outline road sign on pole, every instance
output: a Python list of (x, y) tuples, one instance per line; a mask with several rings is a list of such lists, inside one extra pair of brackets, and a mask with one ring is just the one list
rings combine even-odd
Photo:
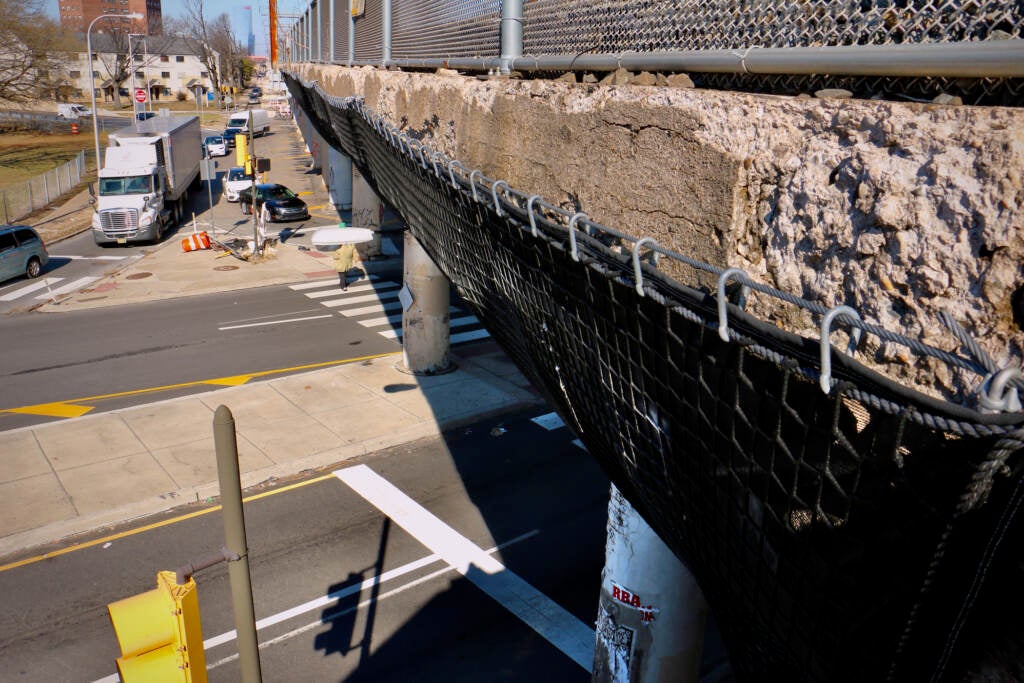
[(139, 103), (145, 103), (147, 100), (147, 94), (146, 89), (142, 88), (136, 88), (134, 91), (134, 100)]

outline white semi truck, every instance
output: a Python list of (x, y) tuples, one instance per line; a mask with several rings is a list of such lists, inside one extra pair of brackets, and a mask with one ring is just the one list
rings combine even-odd
[(198, 184), (202, 153), (200, 124), (197, 116), (156, 116), (110, 134), (103, 167), (98, 174), (98, 191), (92, 223), (94, 241), (100, 245), (158, 241), (165, 231), (179, 223), (182, 217), (190, 186)]

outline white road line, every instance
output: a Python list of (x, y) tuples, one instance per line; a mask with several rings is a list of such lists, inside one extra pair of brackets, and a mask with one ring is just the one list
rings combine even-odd
[(83, 260), (105, 260), (107, 261), (122, 260), (130, 258), (135, 258), (135, 256), (111, 256), (107, 255), (101, 256), (90, 256), (68, 255), (62, 255), (50, 254), (51, 259)]
[(35, 297), (37, 299), (47, 299), (54, 295), (58, 295), (77, 291), (98, 280), (100, 277), (89, 276), (78, 279), (64, 285), (57, 289), (52, 289), (45, 294), (41, 294)]
[(439, 555), (460, 573), (587, 671), (591, 671), (594, 653), (594, 630), (512, 572), (498, 561), (406, 495), (399, 489), (363, 464), (333, 472), (338, 478), (431, 550)]
[[(313, 611), (337, 605), (342, 599), (436, 563), (442, 559), (439, 555), (433, 554), (383, 573), (378, 577), (372, 577), (359, 584), (346, 587), (338, 591), (314, 599), (257, 621), (256, 628), (260, 630)], [(259, 650), (284, 641), (320, 626), (331, 620), (371, 604), (372, 600), (364, 600), (354, 607), (321, 619), (269, 640), (259, 643)], [(447, 566), (378, 596), (378, 601), (388, 598), (452, 571), (453, 567)], [(206, 651), (233, 641), (238, 637), (234, 629), (204, 640), (203, 646)], [(488, 555), (538, 535), (540, 530), (534, 529), (487, 550)], [(207, 665), (209, 670), (239, 658), (236, 654)], [(121, 683), (117, 673), (92, 682), (97, 683)]]
[[(398, 299), (400, 290), (392, 290), (392, 291), (360, 296), (348, 296), (344, 298), (324, 301), (319, 302), (324, 306), (333, 307), (345, 306), (351, 304), (364, 303), (376, 301), (384, 301)], [(332, 293), (337, 294), (337, 292)]]
[(454, 344), (466, 342), (486, 338), (490, 336), (489, 332), (485, 328), (456, 334), (450, 336), (449, 343)]
[[(346, 317), (352, 317), (361, 315), (382, 313), (388, 311), (402, 308), (401, 302), (397, 300), (382, 304), (354, 309), (339, 310), (338, 313)], [(320, 302), (326, 305), (327, 302)]]
[(0, 301), (11, 301), (44, 288), (51, 287), (55, 284), (62, 281), (64, 278), (56, 277), (44, 278), (32, 284), (15, 290), (0, 297)]
[(531, 421), (549, 431), (566, 426), (561, 417), (556, 412), (551, 412), (531, 419)]
[(403, 314), (395, 314), (388, 316), (356, 321), (361, 325), (365, 327), (375, 327), (385, 325), (391, 325), (402, 322)]
[(237, 329), (291, 323), (333, 317), (333, 314), (325, 314), (321, 315), (287, 319), (255, 323), (218, 327), (218, 331), (223, 331)]
[[(310, 289), (314, 289), (338, 283), (338, 277), (331, 277), (333, 278), (320, 279), (304, 283), (289, 285), (289, 288), (296, 291), (302, 291)], [(379, 276), (373, 274), (369, 275), (369, 280), (378, 280)]]
[(470, 324), (478, 324), (479, 320), (473, 315), (469, 315), (452, 319), (449, 320), (449, 327), (455, 327), (462, 326)]
[[(353, 283), (349, 285), (348, 291), (353, 292), (378, 291), (399, 288), (398, 284), (387, 282), (382, 283)], [(311, 292), (306, 292), (305, 296), (314, 299), (337, 295), (340, 291), (337, 279), (329, 288), (321, 291)]]
[[(450, 336), (450, 343), (458, 343), (457, 337), (461, 335), (474, 335), (460, 341), (464, 341), (481, 338), (483, 336), (490, 336), (487, 334), (479, 335), (480, 330), (456, 334)], [(381, 336), (391, 339), (401, 339), (403, 335), (402, 328), (394, 328), (378, 332)], [(469, 317), (457, 318), (450, 321), (450, 327), (461, 325), (470, 324), (480, 322), (473, 316), (467, 316)], [(363, 325), (369, 327), (376, 326), (368, 324), (368, 321), (357, 321)], [(402, 316), (391, 316), (399, 319), (400, 321)]]

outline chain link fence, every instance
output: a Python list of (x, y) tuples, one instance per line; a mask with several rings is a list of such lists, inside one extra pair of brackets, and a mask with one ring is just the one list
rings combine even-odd
[(0, 216), (5, 224), (15, 222), (37, 210), (46, 207), (52, 202), (69, 193), (80, 184), (85, 170), (85, 153), (84, 149), (73, 159), (51, 170), (18, 184), (0, 188)]
[[(286, 73), (286, 83), (298, 106), (328, 143), (348, 155), (377, 193), (400, 212), (414, 235), (520, 369), (560, 413), (638, 511), (697, 577), (720, 626), (738, 681), (959, 681), (980, 667), (994, 680), (1009, 680), (1024, 657), (1024, 630), (1019, 575), (1024, 549), (1024, 412), (989, 413), (926, 397), (876, 374), (836, 349), (830, 379), (823, 394), (824, 364), (818, 365), (820, 341), (798, 337), (745, 313), (722, 292), (709, 292), (667, 277), (651, 260), (652, 246), (596, 225), (462, 165), (394, 128), (357, 99), (335, 97)], [(681, 255), (665, 254), (698, 271), (729, 274)], [(722, 338), (722, 309), (728, 309), (728, 334)]]
[[(1019, 73), (977, 73), (967, 77), (940, 72), (903, 75), (815, 71), (811, 65), (793, 73), (766, 72), (747, 67), (726, 71), (700, 65), (700, 54), (735, 53), (737, 65), (749, 50), (859, 47), (866, 55), (869, 48), (980, 45), (1009, 48), (1024, 36), (1024, 3), (989, 0), (644, 0), (630, 4), (605, 0), (533, 0), (522, 4), (522, 59), (515, 61), (516, 67), (549, 72), (614, 69), (615, 57), (626, 54), (655, 55), (648, 70), (655, 71), (665, 55), (689, 55), (676, 70), (690, 72), (697, 86), (777, 93), (807, 92), (827, 87), (845, 87), (860, 96), (882, 95), (907, 98), (931, 98), (940, 93), (958, 95), (970, 103), (1020, 104), (1024, 83)], [(365, 0), (363, 12), (353, 20), (354, 43), (350, 46), (350, 0), (316, 0), (291, 29), (292, 60), (434, 68), (462, 60), (477, 60), (475, 68), (487, 71), (501, 53), (501, 3), (496, 0), (392, 0), (390, 30), (385, 40), (384, 0)], [(549, 69), (543, 66), (544, 58), (566, 58)], [(889, 70), (904, 56), (881, 60)], [(580, 58), (587, 56), (609, 56), (604, 63)], [(951, 52), (946, 64), (967, 59)], [(474, 63), (464, 61), (452, 68), (474, 68)], [(540, 61), (531, 67), (529, 57)]]

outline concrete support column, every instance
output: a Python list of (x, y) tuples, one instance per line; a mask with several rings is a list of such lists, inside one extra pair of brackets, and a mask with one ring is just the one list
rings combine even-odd
[(381, 10), (382, 12), (382, 55), (381, 66), (386, 67), (390, 64), (392, 56), (392, 4), (391, 0), (382, 0)]
[(352, 165), (352, 225), (358, 227), (364, 227), (372, 230), (374, 234), (373, 239), (366, 247), (365, 255), (369, 258), (379, 257), (382, 253), (381, 238), (380, 232), (383, 218), (384, 208), (380, 198), (378, 197), (355, 165)]
[(328, 147), (329, 151), (328, 158), (328, 165), (324, 174), (326, 186), (330, 196), (330, 200), (335, 209), (347, 210), (352, 208), (352, 190), (353, 170), (352, 161), (349, 157), (333, 147)]
[(441, 374), (453, 369), (449, 356), (449, 321), (450, 291), (448, 281), (410, 232), (406, 231), (404, 239), (404, 287), (412, 297), (412, 302), (403, 313), (403, 362), (406, 370), (414, 374), (425, 375)]
[(595, 659), (592, 680), (601, 683), (656, 683), (664, 680), (679, 683), (698, 683), (707, 612), (707, 604), (695, 579), (613, 485), (611, 489), (607, 529), (606, 562), (603, 572), (596, 631)]

